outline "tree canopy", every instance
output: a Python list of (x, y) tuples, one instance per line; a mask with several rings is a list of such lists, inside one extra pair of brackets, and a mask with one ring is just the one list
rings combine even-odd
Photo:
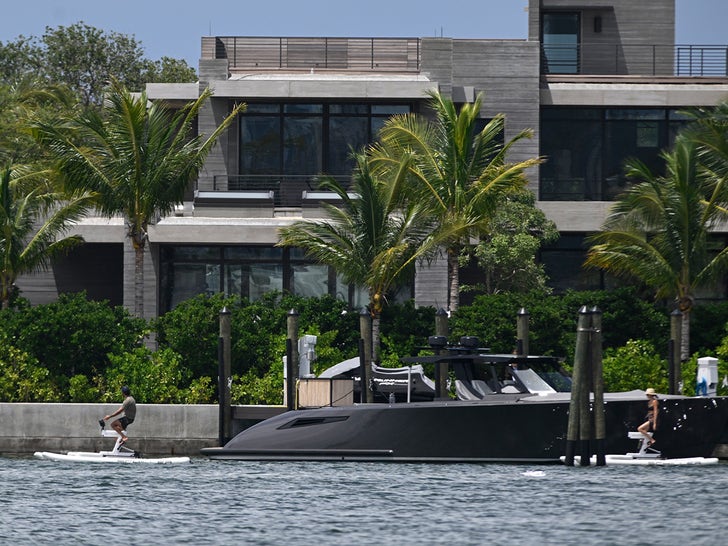
[(178, 83), (196, 81), (195, 71), (183, 60), (164, 57), (160, 60), (145, 59), (143, 45), (135, 37), (113, 31), (105, 31), (86, 24), (81, 21), (68, 26), (46, 27), (43, 37), (29, 37), (21, 36), (4, 44), (0, 42), (0, 81), (11, 83), (32, 76), (49, 84), (66, 86), (77, 93), (84, 105), (101, 105), (104, 90), (113, 78), (133, 91), (141, 91), (145, 83), (154, 82)]

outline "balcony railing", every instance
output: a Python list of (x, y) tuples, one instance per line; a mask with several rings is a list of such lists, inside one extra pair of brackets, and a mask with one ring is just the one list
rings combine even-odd
[[(275, 207), (301, 207), (303, 202), (303, 192), (315, 192), (318, 188), (318, 181), (316, 177), (302, 175), (302, 176), (276, 174), (278, 175), (216, 175), (213, 179), (213, 188), (204, 188), (209, 191), (224, 193), (225, 192), (273, 192), (273, 203)], [(350, 175), (333, 176), (346, 187), (350, 179)]]
[(372, 71), (417, 72), (420, 66), (420, 40), (416, 38), (324, 38), (288, 37), (202, 37), (202, 59), (228, 59), (230, 69), (289, 69), (298, 70), (321, 69), (331, 69), (353, 71)]
[(728, 45), (645, 45), (615, 44), (590, 44), (585, 43), (575, 46), (542, 46), (542, 73), (547, 74), (605, 75), (679, 76), (724, 77), (728, 76)]

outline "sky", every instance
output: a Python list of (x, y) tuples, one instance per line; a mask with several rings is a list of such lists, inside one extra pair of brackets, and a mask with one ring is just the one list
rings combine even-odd
[[(429, 37), (526, 39), (527, 33), (527, 0), (451, 0), (444, 2), (425, 0), (210, 0), (203, 2), (188, 0), (127, 0), (121, 3), (102, 0), (20, 0), (5, 8), (0, 19), (0, 39), (3, 43), (14, 40), (20, 35), (41, 37), (47, 27), (69, 26), (80, 21), (104, 31), (132, 35), (142, 44), (147, 58), (157, 60), (164, 56), (186, 60), (191, 67), (198, 68), (201, 36), (298, 36)], [(728, 0), (676, 0), (676, 44), (728, 44)], [(640, 0), (647, 5), (651, 0)]]

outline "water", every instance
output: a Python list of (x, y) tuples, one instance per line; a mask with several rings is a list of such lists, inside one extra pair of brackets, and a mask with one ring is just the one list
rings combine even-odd
[(433, 545), (437, 544), (482, 545), (642, 544), (646, 545), (721, 544), (721, 523), (728, 513), (724, 498), (728, 487), (728, 464), (699, 467), (582, 467), (478, 464), (441, 465), (369, 463), (279, 463), (216, 461), (195, 458), (190, 465), (113, 465), (86, 463), (62, 463), (25, 458), (0, 458), (0, 544), (96, 545), (101, 544), (158, 545), (198, 544), (233, 545)]

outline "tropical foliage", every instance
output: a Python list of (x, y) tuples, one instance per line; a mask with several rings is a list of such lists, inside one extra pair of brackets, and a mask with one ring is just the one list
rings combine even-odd
[(4, 44), (0, 43), (0, 81), (12, 83), (26, 79), (31, 76), (45, 85), (64, 85), (77, 94), (84, 105), (100, 106), (109, 80), (115, 79), (134, 91), (141, 91), (146, 82), (196, 82), (195, 70), (182, 60), (165, 57), (157, 61), (145, 59), (143, 45), (132, 36), (111, 31), (107, 32), (80, 21), (69, 26), (47, 27), (41, 37), (19, 37)]
[(79, 236), (62, 237), (74, 222), (83, 217), (91, 205), (91, 194), (80, 193), (68, 197), (53, 190), (48, 183), (48, 172), (39, 172), (20, 166), (3, 168), (0, 172), (0, 307), (7, 309), (15, 290), (15, 281), (21, 275), (41, 271), (49, 266), (51, 258), (82, 242)]
[(432, 121), (416, 114), (394, 116), (385, 123), (379, 134), (380, 142), (372, 149), (373, 163), (375, 170), (399, 170), (404, 163), (413, 179), (411, 198), (431, 213), (439, 227), (433, 238), (441, 243), (447, 252), (449, 289), (449, 310), (455, 312), (459, 305), (459, 262), (461, 251), (469, 243), (469, 239), (489, 232), (492, 220), (505, 195), (524, 188), (527, 182), (524, 170), (541, 162), (536, 158), (516, 163), (508, 163), (505, 156), (520, 139), (531, 137), (532, 131), (525, 129), (504, 144), (505, 118), (501, 115), (496, 116), (480, 130), (482, 102), (482, 94), (474, 102), (464, 104), (458, 108), (453, 101), (437, 92), (431, 92), (429, 104), (436, 115)]
[(207, 155), (219, 136), (245, 106), (238, 104), (211, 134), (191, 137), (194, 123), (200, 109), (212, 94), (209, 90), (204, 91), (199, 98), (178, 111), (173, 111), (158, 103), (149, 103), (145, 92), (135, 96), (118, 82), (113, 82), (102, 112), (87, 110), (67, 120), (50, 121), (38, 120), (33, 129), (37, 139), (53, 153), (68, 192), (93, 192), (96, 196), (96, 208), (107, 217), (121, 215), (126, 223), (127, 233), (135, 253), (134, 309), (137, 316), (144, 317), (144, 256), (149, 225), (160, 217), (171, 213), (176, 205), (182, 202), (185, 192), (202, 167)]
[[(541, 247), (557, 240), (560, 235), (554, 222), (548, 219), (544, 213), (535, 206), (535, 196), (530, 190), (524, 190), (507, 195), (494, 214), (487, 233), (482, 234), (478, 243), (472, 252), (483, 275), (483, 281), (478, 284), (460, 288), (490, 294), (505, 292), (527, 292), (533, 290), (547, 291), (547, 277), (543, 264), (537, 262), (537, 253)], [(465, 252), (465, 258), (469, 257), (471, 253)]]
[(344, 282), (366, 287), (369, 294), (369, 308), (372, 318), (372, 333), (373, 337), (372, 360), (379, 362), (379, 329), (380, 317), (390, 290), (409, 277), (405, 274), (412, 272), (416, 260), (425, 257), (436, 249), (436, 239), (431, 236), (435, 226), (431, 216), (425, 214), (424, 204), (407, 198), (408, 157), (403, 159), (399, 169), (391, 171), (392, 176), (378, 177), (370, 167), (369, 158), (363, 153), (355, 153), (356, 164), (351, 188), (347, 189), (333, 179), (324, 179), (320, 188), (335, 193), (343, 203), (337, 206), (324, 204), (329, 219), (296, 222), (279, 230), (280, 245), (300, 247), (319, 262), (333, 266)]
[(698, 288), (709, 288), (728, 268), (728, 248), (710, 249), (710, 232), (720, 221), (725, 220), (728, 195), (725, 179), (716, 177), (700, 165), (695, 142), (683, 136), (678, 138), (672, 150), (664, 152), (665, 176), (654, 175), (642, 162), (633, 161), (628, 164), (627, 173), (637, 183), (626, 191), (614, 205), (602, 231), (592, 237), (586, 265), (601, 268), (617, 276), (626, 276), (638, 280), (654, 289), (656, 298), (673, 298), (683, 315), (681, 359), (688, 360), (690, 344), (690, 315)]

